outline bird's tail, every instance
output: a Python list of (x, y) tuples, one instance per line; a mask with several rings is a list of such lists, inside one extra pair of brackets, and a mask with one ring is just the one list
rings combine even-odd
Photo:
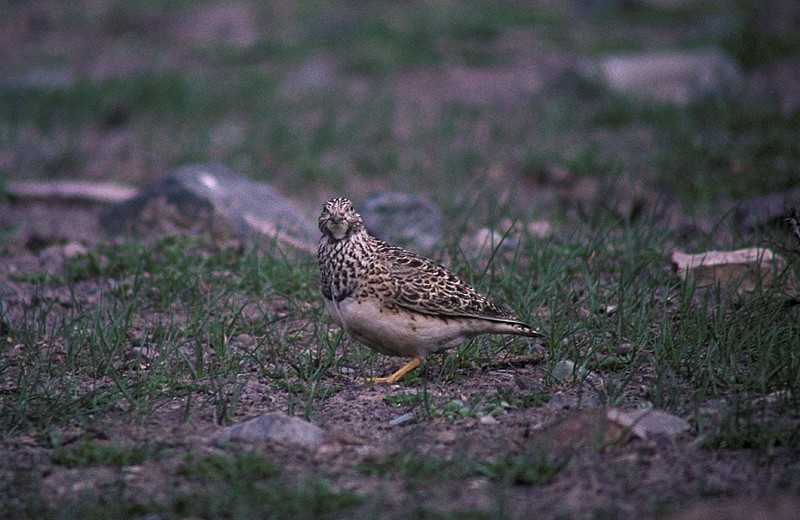
[(532, 326), (522, 322), (517, 322), (513, 324), (515, 330), (514, 334), (527, 337), (544, 337), (544, 335), (541, 331), (537, 329)]

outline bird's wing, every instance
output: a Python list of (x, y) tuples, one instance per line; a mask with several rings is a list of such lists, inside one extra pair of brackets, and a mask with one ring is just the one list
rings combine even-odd
[(498, 307), (446, 268), (426, 258), (393, 246), (383, 245), (383, 257), (393, 288), (389, 303), (415, 312), (446, 317), (476, 318), (526, 325)]

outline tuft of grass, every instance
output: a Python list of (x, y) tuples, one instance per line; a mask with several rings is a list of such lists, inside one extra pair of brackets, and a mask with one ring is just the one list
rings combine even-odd
[(391, 406), (398, 407), (403, 407), (416, 405), (421, 403), (424, 397), (421, 392), (406, 392), (401, 394), (387, 395), (383, 395), (383, 401)]
[(291, 518), (307, 516), (313, 518), (338, 518), (355, 508), (361, 501), (354, 493), (333, 491), (325, 481), (319, 481), (295, 488), (258, 481), (254, 483), (230, 483), (226, 486), (194, 495), (183, 495), (175, 498), (169, 508), (179, 517), (222, 518), (254, 518), (269, 510), (269, 518)]
[(524, 391), (516, 392), (509, 388), (505, 387), (500, 389), (492, 396), (488, 398), (488, 402), (501, 409), (512, 408), (536, 408), (548, 402), (551, 396), (549, 392), (545, 391), (538, 391), (526, 392)]
[(526, 485), (547, 485), (566, 465), (567, 459), (555, 461), (544, 453), (527, 453), (508, 454), (498, 461), (494, 462), (485, 461), (475, 464), (475, 472), (491, 479), (505, 484)]
[[(263, 455), (244, 451), (219, 452), (202, 455), (192, 452), (183, 456), (173, 475), (184, 481), (184, 485), (173, 493), (168, 503), (155, 503), (136, 497), (128, 487), (125, 479), (121, 478), (100, 493), (89, 493), (74, 499), (64, 499), (55, 504), (44, 504), (35, 498), (23, 504), (0, 504), (0, 511), (6, 510), (16, 518), (139, 518), (150, 515), (167, 518), (295, 518), (300, 517), (325, 518), (339, 518), (351, 513), (362, 501), (353, 492), (332, 490), (324, 479), (310, 478), (298, 484), (281, 478), (281, 468), (267, 461)], [(98, 464), (120, 466), (139, 462), (143, 454), (86, 443), (85, 447), (73, 450), (79, 454), (67, 456), (63, 461), (72, 467), (84, 467)], [(30, 483), (27, 488), (33, 493), (36, 484)]]
[(403, 485), (410, 490), (420, 490), (425, 489), (433, 483), (445, 480), (461, 479), (469, 475), (471, 471), (465, 461), (459, 458), (451, 459), (445, 459), (437, 457), (422, 455), (409, 450), (404, 450), (392, 454), (380, 460), (370, 460), (363, 462), (359, 465), (359, 471), (364, 474), (375, 475), (385, 478), (389, 478), (393, 476), (398, 476), (402, 478)]
[(161, 458), (169, 456), (170, 450), (158, 446), (147, 444), (131, 446), (119, 446), (115, 444), (103, 443), (93, 440), (87, 440), (68, 447), (63, 445), (52, 452), (50, 459), (53, 464), (73, 468), (81, 468), (99, 466), (107, 466), (120, 467), (140, 464), (148, 460)]
[(569, 460), (565, 458), (556, 460), (534, 449), (523, 452), (506, 452), (498, 460), (457, 458), (446, 459), (418, 454), (411, 451), (398, 452), (380, 461), (371, 461), (360, 464), (361, 472), (385, 477), (395, 474), (400, 474), (407, 489), (424, 489), (432, 483), (445, 479), (452, 480), (479, 477), (485, 477), (492, 481), (506, 485), (543, 485), (549, 483), (566, 465)]
[(771, 11), (772, 6), (768, 4), (753, 3), (742, 0), (736, 0), (734, 3), (740, 15), (732, 30), (721, 39), (720, 46), (729, 53), (746, 69), (752, 69), (772, 64), (800, 51), (800, 39), (796, 32), (781, 24), (771, 27), (762, 22), (776, 15)]
[(135, 113), (149, 112), (170, 115), (182, 114), (202, 106), (210, 109), (213, 105), (210, 94), (201, 83), (192, 81), (178, 74), (169, 74), (162, 76), (143, 75), (138, 77), (110, 80), (100, 83), (81, 80), (72, 85), (43, 88), (0, 85), (0, 102), (3, 106), (4, 121), (13, 128), (25, 123), (32, 123), (46, 131), (62, 125), (76, 127), (88, 122), (109, 128), (124, 124)]
[(722, 95), (701, 100), (681, 111), (670, 109), (664, 112), (656, 128), (660, 136), (660, 145), (653, 155), (653, 165), (662, 183), (687, 201), (699, 205), (708, 204), (722, 198), (737, 199), (792, 187), (800, 183), (800, 175), (794, 166), (800, 162), (800, 152), (790, 136), (800, 130), (800, 119), (783, 114), (777, 105), (767, 102), (743, 104), (737, 97)]
[(766, 417), (755, 411), (744, 412), (740, 411), (730, 412), (724, 414), (722, 419), (703, 445), (707, 449), (752, 450), (757, 453), (770, 456), (779, 448), (791, 448), (800, 444), (800, 428), (795, 424), (791, 424), (774, 417)]
[(497, 415), (511, 409), (536, 407), (548, 401), (550, 396), (549, 392), (515, 392), (508, 388), (502, 388), (494, 394), (486, 396), (480, 395), (475, 395), (465, 400), (461, 398), (446, 399), (442, 402), (433, 402), (423, 387), (420, 391), (410, 391), (398, 394), (384, 396), (383, 401), (393, 407), (409, 407), (415, 409), (424, 417), (429, 419), (434, 418), (453, 420), (481, 417), (487, 415)]
[(233, 454), (219, 453), (203, 456), (189, 455), (177, 469), (179, 475), (192, 478), (203, 489), (194, 493), (181, 494), (173, 499), (169, 507), (179, 517), (224, 518), (237, 518), (260, 517), (267, 511), (270, 518), (285, 518), (303, 516), (318, 518), (338, 517), (359, 504), (361, 500), (352, 492), (331, 490), (327, 482), (321, 479), (312, 480), (299, 486), (292, 486), (275, 478), (281, 470), (264, 459), (263, 455), (240, 451)]
[[(669, 371), (680, 376), (696, 389), (696, 398), (733, 394), (764, 395), (773, 392), (796, 388), (800, 377), (800, 360), (795, 351), (795, 340), (800, 332), (796, 308), (788, 307), (768, 290), (762, 295), (754, 294), (744, 299), (720, 293), (701, 293), (697, 299), (692, 298), (694, 291), (690, 288), (682, 291), (682, 299), (672, 319), (661, 322), (662, 331), (654, 350), (656, 357), (655, 366), (660, 374)], [(697, 312), (698, 301), (703, 312)]]
[(220, 482), (255, 481), (273, 477), (281, 474), (281, 468), (269, 462), (261, 455), (244, 451), (238, 451), (232, 455), (225, 452), (219, 452), (203, 455), (192, 453), (184, 455), (180, 464), (176, 470), (176, 474), (205, 482)]

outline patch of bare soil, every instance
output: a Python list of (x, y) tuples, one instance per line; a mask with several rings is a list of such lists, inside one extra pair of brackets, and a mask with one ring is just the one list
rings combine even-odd
[[(712, 518), (790, 518), (797, 506), (800, 456), (796, 451), (778, 447), (768, 456), (746, 451), (703, 449), (695, 431), (672, 438), (658, 437), (615, 442), (604, 446), (578, 445), (566, 448), (554, 441), (552, 451), (569, 449), (566, 465), (547, 485), (502, 484), (478, 474), (447, 476), (417, 488), (395, 473), (384, 474), (362, 470), (406, 453), (458, 463), (493, 460), (510, 451), (525, 453), (542, 433), (582, 409), (601, 405), (591, 387), (565, 384), (557, 388), (545, 383), (545, 365), (535, 356), (520, 360), (501, 356), (485, 365), (461, 365), (452, 381), (430, 382), (425, 387), (431, 406), (440, 411), (453, 401), (468, 402), (474, 397), (495, 395), (505, 390), (516, 395), (544, 390), (557, 396), (541, 406), (508, 406), (495, 416), (453, 418), (441, 415), (422, 421), (418, 414), (409, 420), (397, 420), (413, 409), (396, 401), (421, 390), (397, 386), (372, 386), (358, 381), (356, 370), (330, 369), (321, 382), (342, 389), (315, 403), (313, 418), (328, 431), (328, 441), (314, 450), (269, 445), (258, 450), (293, 475), (327, 475), (334, 489), (351, 490), (370, 498), (380, 497), (385, 516), (404, 516), (422, 506), (438, 511), (503, 510), (511, 518), (590, 518), (605, 514), (617, 518), (643, 518), (709, 501), (731, 514), (715, 516), (718, 507), (701, 505), (673, 518), (695, 518), (704, 510)], [(12, 499), (20, 478), (39, 479), (41, 498), (52, 505), (76, 495), (99, 496), (115, 488), (123, 478), (127, 496), (136, 500), (166, 502), (176, 493), (186, 489), (187, 483), (175, 478), (178, 456), (153, 460), (128, 468), (67, 468), (51, 463), (52, 444), (39, 435), (21, 434), (0, 442), (0, 492)], [(35, 295), (35, 284), (13, 280), (10, 274), (42, 269), (58, 272), (60, 259), (47, 251), (54, 245), (77, 240), (89, 242), (96, 229), (91, 222), (97, 208), (53, 205), (2, 206), (2, 225), (34, 218), (21, 226), (0, 262), (6, 309), (30, 307), (43, 298), (66, 310), (74, 301), (95, 302), (106, 288), (103, 281), (81, 281), (72, 293), (62, 286)], [(163, 403), (143, 419), (122, 406), (87, 429), (76, 424), (63, 427), (60, 442), (69, 445), (87, 436), (119, 445), (151, 444), (169, 447), (176, 453), (206, 453), (214, 449), (214, 439), (221, 431), (213, 405), (197, 409), (188, 415), (184, 398)], [(288, 411), (292, 397), (258, 376), (258, 367), (251, 367), (240, 376), (247, 380), (240, 395), (236, 423), (269, 411)], [(387, 373), (395, 368), (398, 360), (381, 357), (372, 370)], [(258, 339), (245, 336), (232, 339), (231, 344), (251, 348)], [(433, 359), (427, 370), (440, 370), (441, 359)], [(3, 358), (14, 356), (13, 349), (4, 346)], [(631, 386), (647, 386), (645, 378)]]

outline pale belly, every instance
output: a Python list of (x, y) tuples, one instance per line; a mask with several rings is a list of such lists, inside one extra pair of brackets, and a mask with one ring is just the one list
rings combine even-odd
[(462, 319), (446, 319), (399, 311), (387, 310), (381, 307), (377, 301), (365, 300), (357, 301), (349, 297), (337, 305), (326, 299), (326, 310), (354, 338), (376, 351), (387, 355), (425, 358), (428, 353), (453, 347), (482, 332), (480, 328), (485, 325), (482, 320)]

